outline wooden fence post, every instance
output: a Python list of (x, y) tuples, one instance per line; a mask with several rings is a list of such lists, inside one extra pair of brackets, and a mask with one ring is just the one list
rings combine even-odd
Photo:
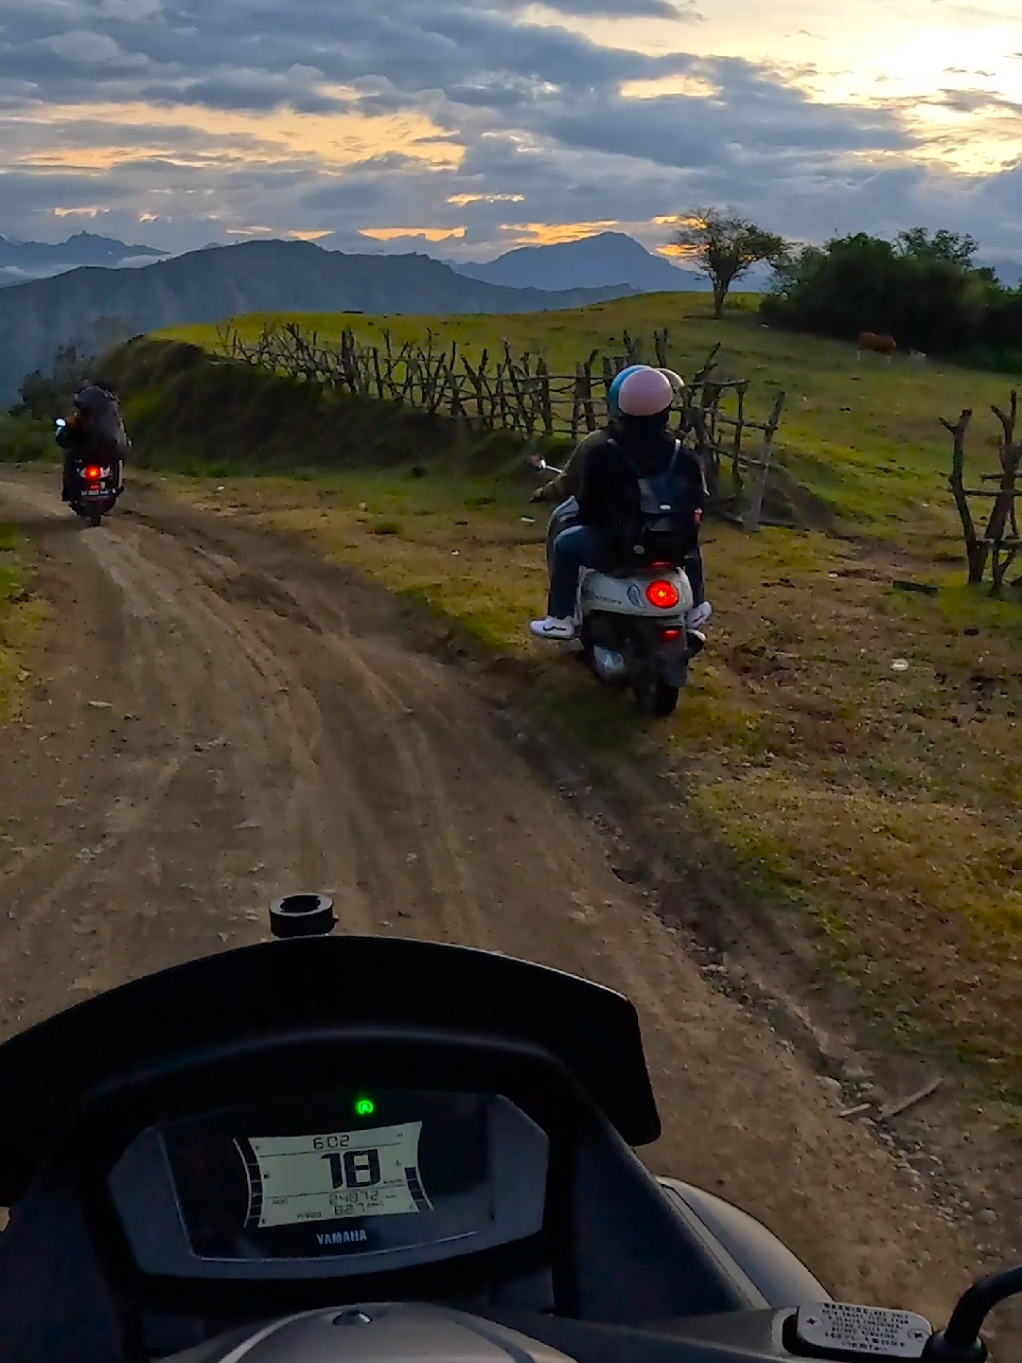
[(741, 523), (748, 533), (758, 533), (761, 522), (762, 509), (772, 457), (773, 438), (777, 430), (786, 395), (781, 391), (777, 396), (771, 416), (767, 423), (751, 495), (749, 508)]
[[(1001, 423), (1003, 435), (999, 450), (1002, 473), (997, 494), (988, 524), (985, 537), (991, 548), (991, 569), (992, 577), (991, 596), (999, 597), (1002, 591), (1003, 579), (1018, 553), (1018, 534), (1015, 514), (1016, 480), (1022, 455), (1022, 442), (1016, 442), (1015, 437), (1018, 409), (1018, 394), (1014, 389), (1010, 395), (1010, 407), (1008, 415), (994, 405), (992, 409)], [(1010, 541), (1004, 532), (1010, 527), (1014, 533)]]
[(941, 417), (941, 423), (953, 437), (952, 470), (948, 481), (961, 521), (968, 565), (968, 581), (971, 586), (982, 582), (989, 548), (977, 535), (964, 484), (964, 445), (967, 432), (973, 413), (972, 409), (963, 409), (956, 423), (952, 424)]
[(554, 432), (552, 403), (551, 399), (550, 378), (546, 361), (541, 357), (537, 360), (536, 375), (540, 410), (540, 414), (547, 436), (552, 436)]

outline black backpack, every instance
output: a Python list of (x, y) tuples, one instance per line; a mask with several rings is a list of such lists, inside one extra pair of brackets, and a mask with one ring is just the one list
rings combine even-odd
[(679, 563), (698, 543), (699, 514), (691, 483), (679, 473), (679, 462), (683, 455), (683, 444), (676, 439), (670, 464), (662, 473), (644, 476), (625, 450), (612, 437), (609, 442), (617, 449), (636, 479), (637, 495), (624, 513), (618, 527), (618, 547), (626, 563), (640, 566), (657, 562)]

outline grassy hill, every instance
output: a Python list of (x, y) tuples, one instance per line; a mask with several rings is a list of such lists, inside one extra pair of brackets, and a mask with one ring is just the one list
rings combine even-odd
[[(671, 363), (684, 374), (696, 371), (714, 344), (722, 342), (721, 369), (750, 380), (749, 404), (755, 413), (767, 411), (779, 387), (788, 394), (775, 456), (795, 480), (825, 502), (852, 531), (928, 541), (946, 535), (957, 541), (956, 523), (946, 487), (951, 443), (938, 418), (955, 419), (964, 406), (977, 410), (970, 447), (994, 468), (997, 424), (988, 407), (1007, 401), (1008, 379), (939, 363), (917, 368), (900, 356), (890, 368), (872, 355), (857, 364), (854, 346), (765, 328), (759, 322), (756, 295), (738, 295), (721, 322), (713, 321), (705, 294), (662, 294), (623, 299), (575, 310), (507, 316), (397, 317), (343, 317), (325, 312), (288, 315), (327, 339), (349, 325), (359, 338), (372, 339), (386, 325), (397, 342), (424, 337), (429, 327), (472, 357), (507, 338), (515, 349), (545, 354), (553, 371), (568, 373), (594, 349), (619, 353), (624, 330), (650, 343), (653, 329), (669, 328)], [(215, 349), (218, 329), (195, 326), (168, 330), (160, 334)], [(242, 335), (254, 337), (281, 314), (263, 313), (234, 320)]]

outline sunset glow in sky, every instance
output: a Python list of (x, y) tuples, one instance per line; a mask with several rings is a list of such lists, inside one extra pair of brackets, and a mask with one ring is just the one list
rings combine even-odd
[(352, 249), (424, 249), (453, 258), (484, 258), (522, 242), (564, 240), (615, 225), (654, 246), (667, 242), (671, 217), (696, 204), (730, 204), (785, 235), (810, 241), (858, 228), (888, 234), (913, 224), (973, 231), (991, 258), (1022, 258), (1022, 7), (1017, 0), (857, 0), (855, 5), (818, 0), (564, 0), (540, 5), (510, 0), (186, 0), (0, 0), (0, 233), (54, 240), (82, 227), (175, 250), (265, 233), (320, 239)]

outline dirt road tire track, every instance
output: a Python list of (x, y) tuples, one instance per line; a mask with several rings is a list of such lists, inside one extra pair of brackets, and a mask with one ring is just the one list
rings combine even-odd
[(130, 515), (116, 515), (99, 529), (80, 529), (39, 479), (9, 473), (0, 484), (4, 515), (21, 523), (39, 547), (41, 587), (53, 601), (56, 621), (28, 721), (0, 735), (5, 783), (0, 795), (0, 1036), (127, 978), (215, 949), (260, 940), (269, 898), (290, 888), (325, 889), (334, 895), (342, 932), (378, 931), (467, 943), (543, 961), (621, 988), (639, 1007), (666, 1134), (645, 1156), (653, 1167), (719, 1191), (766, 1221), (845, 1299), (900, 1303), (942, 1317), (966, 1277), (968, 1255), (910, 1173), (860, 1128), (839, 1118), (835, 1099), (766, 1025), (711, 988), (642, 898), (617, 880), (591, 825), (576, 816), (503, 737), (465, 675), (415, 648), (398, 610), (378, 592), (289, 544), (138, 495)]

